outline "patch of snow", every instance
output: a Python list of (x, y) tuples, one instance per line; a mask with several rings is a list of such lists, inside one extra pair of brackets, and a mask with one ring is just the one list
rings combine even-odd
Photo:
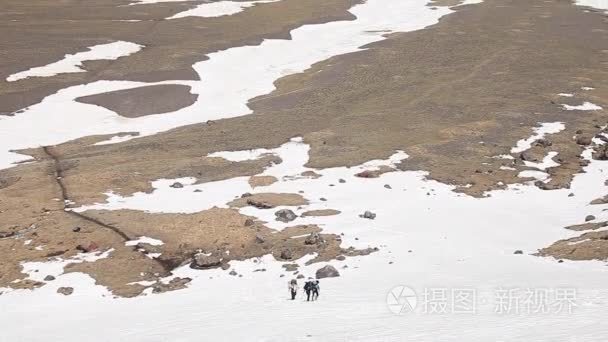
[(536, 170), (523, 170), (525, 171), (521, 171), (518, 175), (518, 177), (523, 178), (534, 178), (541, 181), (547, 181), (549, 177), (548, 173)]
[(581, 89), (586, 91), (590, 90), (594, 90), (596, 88), (592, 87), (590, 87), (584, 86), (586, 87), (581, 87)]
[(563, 108), (566, 110), (576, 110), (585, 111), (600, 110), (604, 109), (602, 107), (592, 103), (588, 102), (584, 102), (584, 103), (580, 105), (576, 105), (572, 106), (573, 105), (562, 104)]
[(538, 163), (533, 162), (529, 161), (523, 161), (526, 166), (535, 168), (539, 170), (545, 170), (549, 168), (558, 166), (561, 165), (552, 159), (557, 156), (559, 152), (555, 152), (553, 151), (551, 152), (550, 152), (544, 157), (542, 162)]
[(194, 16), (197, 17), (217, 17), (231, 15), (241, 12), (245, 9), (256, 5), (257, 4), (277, 2), (281, 0), (257, 0), (255, 1), (222, 1), (200, 4), (195, 8), (181, 12), (180, 12), (166, 19), (175, 19)]
[(570, 93), (560, 93), (556, 95), (559, 95), (557, 96), (568, 97), (573, 97), (574, 95)]
[(138, 44), (122, 41), (117, 41), (110, 43), (97, 45), (88, 47), (89, 51), (74, 53), (76, 54), (66, 54), (63, 59), (53, 63), (44, 66), (31, 68), (31, 69), (13, 74), (6, 78), (7, 82), (12, 82), (31, 77), (49, 77), (64, 73), (73, 73), (86, 72), (81, 67), (83, 61), (98, 60), (114, 60), (121, 57), (130, 55), (140, 50), (144, 46)]
[(519, 140), (516, 145), (516, 146), (511, 149), (511, 153), (520, 153), (529, 149), (533, 146), (532, 145), (536, 140), (544, 138), (545, 135), (550, 134), (554, 134), (559, 132), (565, 129), (564, 123), (560, 122), (552, 122), (548, 123), (541, 123), (539, 127), (533, 128), (534, 134), (528, 138)]
[(107, 140), (98, 142), (93, 145), (99, 146), (97, 145), (105, 145), (118, 143), (128, 141), (138, 136), (129, 134), (127, 135), (118, 135), (114, 136)]
[[(597, 9), (606, 10), (606, 13), (608, 13), (608, 0), (575, 0), (577, 5), (582, 6), (592, 7)], [(585, 88), (589, 88), (587, 87), (582, 87)]]
[(134, 246), (140, 243), (143, 243), (155, 246), (159, 246), (164, 244), (163, 241), (156, 239), (144, 236), (141, 236), (136, 239), (127, 241), (125, 242), (125, 246)]

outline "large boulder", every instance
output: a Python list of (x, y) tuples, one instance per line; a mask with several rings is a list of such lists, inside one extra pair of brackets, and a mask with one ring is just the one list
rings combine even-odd
[(72, 287), (60, 287), (57, 289), (57, 293), (62, 294), (67, 296), (72, 294), (74, 290)]
[(279, 221), (287, 223), (294, 220), (298, 217), (297, 216), (292, 210), (286, 209), (282, 209), (275, 212), (276, 220)]
[(196, 269), (206, 269), (213, 268), (221, 266), (223, 260), (221, 256), (213, 254), (198, 253), (194, 255), (192, 263), (190, 265), (191, 268)]
[(305, 242), (306, 245), (314, 245), (323, 243), (324, 241), (321, 235), (317, 233), (313, 232), (314, 233), (310, 233), (310, 235), (306, 237)]
[(332, 266), (330, 265), (326, 265), (316, 271), (316, 278), (319, 279), (333, 277), (339, 277), (340, 275), (338, 271)]

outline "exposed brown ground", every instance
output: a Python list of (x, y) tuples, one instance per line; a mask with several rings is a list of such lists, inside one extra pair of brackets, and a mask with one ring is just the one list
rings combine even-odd
[[(76, 0), (57, 1), (45, 0), (30, 2), (15, 0), (3, 0), (0, 19), (0, 114), (8, 114), (38, 102), (44, 97), (68, 86), (100, 80), (156, 81), (178, 79), (199, 79), (191, 66), (196, 62), (206, 59), (206, 54), (235, 46), (259, 44), (264, 38), (289, 38), (289, 30), (305, 24), (354, 19), (347, 10), (353, 5), (353, 0), (284, 0), (274, 3), (260, 4), (235, 15), (212, 18), (192, 17), (168, 20), (163, 19), (196, 6), (202, 1), (173, 2), (128, 6), (129, 0), (93, 0), (84, 2)], [(6, 77), (17, 72), (57, 61), (67, 53), (85, 51), (87, 47), (119, 40), (127, 41), (145, 45), (144, 49), (130, 56), (111, 61), (92, 61), (83, 63), (88, 72), (57, 75), (53, 77), (30, 78), (14, 82), (6, 82)], [(127, 22), (118, 20), (142, 20), (138, 22)]]
[(122, 116), (132, 118), (155, 114), (160, 114), (175, 111), (194, 104), (198, 96), (190, 93), (190, 87), (182, 85), (154, 85), (125, 90), (115, 91), (94, 95), (77, 98), (76, 101), (84, 103), (97, 105), (108, 109)]
[[(354, 166), (371, 159), (386, 158), (397, 150), (405, 150), (411, 157), (399, 166), (403, 169), (428, 170), (431, 178), (458, 185), (473, 185), (461, 190), (473, 195), (498, 187), (497, 182), (509, 183), (520, 182), (517, 173), (525, 168), (521, 160), (511, 161), (490, 158), (496, 155), (508, 153), (517, 140), (529, 136), (538, 122), (563, 121), (567, 130), (549, 137), (553, 144), (549, 147), (536, 147), (527, 153), (538, 159), (550, 151), (558, 151), (560, 166), (549, 170), (553, 181), (542, 188), (567, 187), (573, 174), (581, 170), (579, 155), (582, 149), (573, 139), (576, 133), (594, 135), (606, 121), (604, 112), (563, 111), (558, 103), (567, 103), (555, 94), (563, 92), (575, 93), (577, 103), (587, 100), (608, 108), (608, 41), (605, 15), (586, 12), (566, 1), (487, 0), (482, 4), (460, 8), (457, 13), (443, 18), (439, 24), (421, 31), (392, 35), (385, 41), (370, 45), (367, 50), (334, 58), (317, 64), (308, 71), (278, 80), (276, 92), (250, 101), (255, 111), (252, 115), (185, 127), (115, 145), (91, 146), (105, 137), (88, 137), (54, 147), (71, 199), (79, 205), (103, 200), (103, 193), (110, 189), (124, 195), (139, 191), (151, 191), (150, 181), (159, 178), (196, 177), (199, 182), (258, 174), (276, 158), (271, 157), (236, 163), (203, 156), (216, 151), (277, 147), (295, 136), (302, 136), (311, 147), (309, 167)], [(60, 197), (50, 157), (38, 148), (28, 151), (38, 162), (0, 171), (4, 188), (0, 189), (1, 219), (12, 233), (35, 224), (36, 237), (31, 230), (22, 235), (53, 251), (67, 249), (66, 255), (74, 253), (74, 246), (93, 240), (103, 246), (117, 248), (116, 257), (99, 262), (103, 266), (79, 265), (101, 282), (129, 295), (121, 286), (135, 278), (126, 269), (123, 276), (105, 274), (108, 265), (126, 260), (128, 253), (136, 254), (135, 270), (149, 267), (151, 272), (163, 271), (162, 265), (121, 247), (125, 241), (108, 229), (102, 229), (89, 221), (83, 222), (63, 211), (63, 204), (52, 199)], [(200, 237), (198, 228), (188, 226), (205, 214), (214, 223), (219, 212), (159, 216), (134, 212), (87, 212), (131, 234), (172, 239), (171, 232), (185, 229), (184, 235), (192, 237), (192, 246), (216, 247), (226, 243), (247, 256), (257, 255), (256, 249), (247, 244), (240, 249), (238, 243), (251, 237), (240, 216), (203, 227), (220, 227), (222, 239), (212, 240)], [(0, 258), (4, 272), (0, 285), (20, 277), (18, 263), (22, 259), (45, 259), (45, 251), (38, 251), (11, 237), (0, 240), (1, 250), (15, 249), (5, 258)], [(103, 78), (125, 76), (150, 80), (165, 74), (142, 70), (141, 74), (127, 72), (130, 57), (99, 74)], [(258, 39), (260, 35), (239, 33), (248, 37), (234, 40), (212, 39), (200, 48)], [(179, 240), (164, 246), (163, 255), (180, 255)], [(201, 57), (188, 55), (169, 67), (176, 74), (186, 62)], [(309, 6), (308, 2), (284, 0), (273, 6)], [(83, 225), (89, 235), (74, 234), (71, 230), (74, 225)], [(243, 13), (257, 13), (268, 6), (260, 6)], [(281, 249), (285, 242), (278, 241), (271, 250)], [(165, 220), (176, 224), (168, 228), (160, 224)], [(595, 90), (581, 91), (580, 86), (594, 86)], [(315, 10), (332, 12), (316, 3)], [(499, 166), (513, 166), (516, 170), (500, 170)], [(265, 34), (280, 34), (267, 28), (265, 23)], [(234, 204), (248, 204), (244, 197)], [(282, 194), (277, 204), (284, 204)]]

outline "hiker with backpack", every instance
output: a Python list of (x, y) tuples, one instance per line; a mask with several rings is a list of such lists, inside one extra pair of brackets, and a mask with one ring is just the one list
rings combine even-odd
[(288, 288), (289, 292), (291, 295), (291, 300), (295, 300), (298, 288), (297, 280), (296, 279), (292, 279), (288, 284)]
[(320, 288), (319, 282), (320, 281), (316, 280), (312, 282), (312, 300), (314, 301), (318, 299)]
[(306, 282), (304, 286), (304, 289), (307, 296), (307, 301), (310, 301), (311, 293), (312, 293), (313, 285), (312, 280), (311, 282), (310, 280)]

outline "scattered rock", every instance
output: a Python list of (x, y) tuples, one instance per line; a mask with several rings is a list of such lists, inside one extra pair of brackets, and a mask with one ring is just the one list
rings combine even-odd
[(392, 188), (389, 184), (385, 184), (384, 187), (384, 188), (388, 189), (392, 189)]
[(322, 197), (321, 196), (320, 201), (327, 201), (327, 199)]
[(376, 215), (377, 214), (370, 212), (372, 211), (365, 211), (364, 214), (360, 215), (359, 216), (363, 218), (370, 219), (375, 219)]
[(543, 139), (539, 139), (534, 142), (534, 146), (537, 146), (545, 148), (546, 147), (552, 146), (552, 142), (549, 140), (545, 138), (541, 138)]
[(44, 279), (44, 281), (52, 281), (56, 279), (55, 277), (51, 275), (47, 275)]
[(355, 174), (356, 177), (365, 178), (378, 178), (381, 173), (380, 171), (376, 170), (366, 170)]
[(305, 171), (301, 173), (302, 176), (316, 179), (317, 178), (321, 177), (321, 175), (311, 170), (307, 171)]
[(260, 268), (262, 269), (256, 269), (252, 272), (264, 272), (267, 270), (264, 268)]
[(268, 209), (273, 208), (273, 205), (270, 204), (262, 201), (252, 200), (254, 199), (248, 199), (246, 203), (259, 209)]
[(597, 160), (608, 160), (608, 144), (604, 144), (602, 145), (601, 145), (593, 152), (592, 157)]
[(276, 220), (279, 221), (286, 223), (294, 220), (298, 217), (297, 216), (294, 212), (288, 209), (282, 209), (276, 212), (275, 211)]
[(604, 204), (608, 203), (608, 195), (601, 197), (593, 200), (589, 203), (592, 205)]
[(252, 194), (248, 192), (244, 193), (241, 195), (241, 198), (245, 198), (253, 196), (252, 195)]
[(343, 255), (338, 255), (336, 258), (336, 260), (341, 261), (343, 261), (347, 258)]
[(255, 239), (257, 243), (264, 243), (266, 241), (264, 237), (262, 235), (258, 234), (256, 234)]
[(245, 226), (250, 227), (248, 226), (252, 226), (256, 223), (255, 222), (253, 219), (249, 218), (245, 220), (244, 225)]
[(567, 226), (566, 229), (577, 231), (597, 230), (598, 229), (608, 226), (608, 221), (603, 221), (605, 222), (589, 222), (581, 224)]
[(223, 258), (218, 255), (212, 254), (210, 255), (202, 253), (198, 253), (194, 255), (192, 263), (190, 265), (191, 268), (196, 269), (207, 269), (216, 267), (221, 266)]
[(592, 139), (590, 136), (584, 135), (580, 135), (576, 137), (576, 140), (575, 140), (578, 145), (586, 146), (591, 145), (592, 141)]
[(82, 252), (87, 253), (93, 252), (99, 249), (99, 247), (95, 242), (91, 242), (87, 245), (78, 245), (76, 248), (77, 250)]
[(79, 232), (81, 231), (81, 227), (74, 227), (72, 230), (72, 232)]
[(167, 283), (158, 282), (152, 286), (152, 293), (160, 293), (186, 288), (186, 285), (193, 279), (187, 277), (183, 278), (177, 277), (172, 279)]
[(320, 244), (324, 243), (324, 240), (320, 234), (315, 232), (311, 232), (306, 238), (304, 242), (307, 245), (313, 245)]
[(57, 293), (62, 294), (66, 296), (71, 295), (73, 293), (74, 289), (71, 287), (60, 287), (57, 289)]
[(597, 218), (593, 215), (587, 215), (585, 218), (585, 222), (588, 222), (596, 219)]
[(282, 267), (288, 272), (293, 272), (298, 270), (299, 265), (295, 263), (290, 263), (292, 264), (283, 264)]
[(236, 276), (238, 274), (235, 270), (231, 270), (229, 273), (229, 275), (234, 276)]
[(515, 250), (513, 254), (523, 254), (523, 251), (521, 250), (516, 250), (516, 252)]
[(293, 258), (293, 254), (291, 250), (287, 249), (285, 249), (281, 251), (280, 258), (288, 260)]
[(569, 192), (568, 197), (574, 197), (575, 196), (574, 193), (570, 193)]
[(332, 266), (330, 265), (326, 265), (316, 271), (316, 278), (319, 279), (331, 277), (339, 277), (340, 275), (338, 271)]
[(302, 274), (300, 274), (295, 278), (300, 279), (302, 279), (306, 277)]
[(0, 231), (0, 239), (2, 238), (6, 238), (11, 237), (15, 235), (15, 232), (13, 231), (8, 232), (4, 231)]
[(339, 179), (339, 183), (345, 183), (347, 182), (343, 179)]
[(182, 188), (185, 186), (182, 183), (178, 182), (174, 182), (174, 183), (170, 185), (170, 187), (175, 188)]

